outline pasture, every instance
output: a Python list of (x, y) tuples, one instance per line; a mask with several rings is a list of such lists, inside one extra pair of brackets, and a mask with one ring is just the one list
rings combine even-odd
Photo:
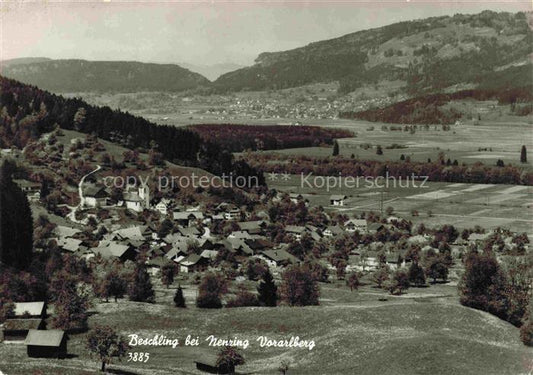
[[(414, 224), (423, 223), (427, 226), (434, 226), (451, 223), (459, 229), (470, 228), (476, 225), (489, 229), (501, 226), (513, 231), (533, 233), (533, 186), (448, 183), (444, 182), (426, 182), (423, 187), (421, 181), (415, 180), (416, 187), (411, 183), (406, 187), (407, 182), (396, 180), (396, 187), (393, 180), (389, 180), (389, 186), (381, 188), (367, 184), (362, 178), (358, 180), (359, 187), (352, 188), (353, 184), (347, 184), (345, 178), (335, 180), (336, 186), (329, 189), (313, 182), (312, 178), (307, 180), (312, 186), (305, 182), (302, 176), (292, 175), (286, 180), (277, 175), (276, 181), (267, 176), (267, 182), (271, 188), (288, 193), (292, 192), (302, 194), (303, 198), (309, 200), (311, 206), (322, 206), (327, 210), (341, 212), (350, 216), (365, 211), (380, 211), (381, 200), (383, 208), (392, 207), (395, 215), (411, 220)], [(330, 205), (329, 197), (334, 194), (346, 195), (345, 206), (339, 207)], [(413, 211), (418, 211), (418, 216), (412, 216)], [(379, 185), (385, 185), (382, 180)], [(322, 181), (319, 177), (318, 182)]]
[[(353, 292), (339, 282), (321, 284), (322, 296), (321, 305), (312, 307), (242, 308), (211, 310), (198, 309), (190, 304), (196, 292), (195, 286), (185, 285), (185, 296), (189, 304), (188, 309), (176, 309), (170, 305), (175, 286), (165, 290), (159, 283), (156, 288), (157, 303), (152, 305), (125, 301), (95, 304), (89, 325), (104, 324), (114, 326), (122, 335), (137, 334), (142, 337), (152, 337), (157, 334), (183, 341), (187, 335), (200, 336), (200, 345), (196, 347), (134, 347), (129, 351), (150, 352), (148, 363), (114, 362), (109, 368), (110, 372), (118, 374), (203, 374), (195, 369), (193, 361), (217, 351), (204, 340), (209, 335), (225, 338), (249, 339), (249, 348), (240, 350), (245, 356), (246, 364), (237, 368), (237, 374), (276, 374), (281, 361), (289, 363), (289, 374), (392, 374), (396, 375), (465, 373), (472, 374), (524, 374), (531, 370), (533, 350), (522, 345), (518, 339), (518, 329), (487, 313), (466, 308), (458, 304), (455, 283), (436, 285), (425, 288), (411, 288), (403, 296), (389, 296), (383, 291), (367, 285)], [(86, 334), (71, 335), (68, 343), (70, 358), (62, 360), (47, 360), (27, 358), (24, 345), (12, 344), (0, 346), (0, 370), (9, 375), (43, 374), (62, 374), (77, 375), (98, 373), (98, 364), (88, 356), (84, 346)], [(277, 340), (295, 336), (316, 342), (312, 351), (305, 348), (262, 348), (255, 339), (262, 334)]]

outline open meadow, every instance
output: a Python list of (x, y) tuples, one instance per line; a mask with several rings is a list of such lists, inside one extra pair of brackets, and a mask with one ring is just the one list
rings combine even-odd
[[(249, 347), (242, 350), (247, 363), (237, 369), (237, 374), (278, 374), (277, 368), (283, 360), (290, 364), (290, 374), (392, 374), (397, 375), (430, 374), (526, 374), (532, 370), (533, 350), (518, 342), (518, 328), (487, 313), (464, 307), (458, 304), (455, 281), (448, 284), (438, 284), (425, 288), (411, 288), (403, 296), (390, 296), (384, 291), (367, 285), (353, 292), (340, 283), (320, 283), (323, 297), (320, 306), (263, 308), (254, 307), (214, 310), (199, 309), (193, 306), (179, 310), (170, 305), (177, 282), (169, 289), (156, 285), (156, 305), (124, 301), (95, 304), (89, 325), (104, 324), (114, 326), (122, 335), (137, 334), (141, 337), (152, 337), (156, 334), (179, 339), (182, 344), (187, 335), (200, 337), (200, 345), (196, 347), (134, 347), (130, 351), (149, 352), (151, 357), (147, 363), (115, 362), (108, 369), (113, 374), (200, 374), (193, 361), (211, 356), (217, 351), (205, 341), (206, 336), (213, 335), (223, 339), (230, 338), (249, 339)], [(72, 334), (68, 343), (69, 360), (58, 360), (27, 358), (24, 345), (15, 344), (4, 345), (0, 365), (4, 373), (11, 375), (44, 374), (60, 374), (77, 375), (98, 373), (98, 364), (88, 356), (84, 346), (86, 334)], [(299, 335), (301, 340), (315, 340), (313, 351), (306, 348), (261, 348), (255, 338), (263, 335), (277, 340)], [(185, 299), (192, 301), (197, 291), (194, 285), (184, 284)]]

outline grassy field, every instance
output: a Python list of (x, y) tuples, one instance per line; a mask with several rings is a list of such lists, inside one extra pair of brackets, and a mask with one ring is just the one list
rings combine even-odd
[[(518, 339), (518, 329), (486, 313), (462, 307), (457, 302), (456, 285), (437, 285), (427, 288), (411, 289), (403, 296), (388, 296), (386, 301), (378, 301), (385, 293), (368, 285), (353, 293), (339, 283), (321, 284), (322, 294), (321, 306), (300, 308), (281, 307), (275, 308), (241, 308), (210, 311), (190, 307), (182, 311), (170, 306), (174, 289), (157, 288), (157, 304), (152, 305), (123, 301), (97, 304), (90, 319), (90, 326), (98, 323), (111, 325), (125, 335), (134, 333), (146, 338), (158, 334), (182, 340), (188, 335), (200, 337), (200, 347), (136, 347), (132, 349), (150, 353), (150, 361), (142, 364), (123, 361), (109, 366), (114, 373), (131, 374), (201, 374), (194, 367), (194, 360), (215, 353), (216, 349), (208, 346), (204, 339), (209, 335), (225, 338), (236, 337), (250, 340), (250, 346), (243, 352), (247, 363), (237, 369), (239, 374), (276, 374), (281, 360), (290, 363), (289, 374), (495, 374), (525, 374), (532, 369), (533, 349), (524, 347)], [(44, 374), (96, 374), (99, 365), (88, 356), (84, 344), (86, 334), (71, 335), (68, 344), (70, 358), (62, 360), (27, 359), (24, 346), (17, 344), (0, 345), (0, 370), (9, 375)], [(255, 338), (262, 335), (277, 339), (298, 336), (302, 339), (314, 340), (316, 345), (311, 351), (303, 348), (261, 348)], [(196, 292), (195, 287), (185, 287), (185, 297), (191, 302)]]
[[(338, 124), (334, 126), (350, 129), (356, 133), (357, 137), (338, 140), (340, 156), (349, 157), (353, 154), (356, 159), (366, 160), (399, 161), (401, 155), (409, 156), (412, 161), (426, 162), (429, 158), (436, 161), (440, 152), (444, 153), (445, 159), (457, 160), (461, 164), (471, 164), (478, 162), (488, 165), (495, 165), (499, 158), (506, 164), (518, 165), (522, 167), (533, 168), (533, 157), (530, 157), (527, 164), (520, 164), (520, 150), (522, 145), (526, 146), (527, 150), (533, 150), (533, 138), (523, 136), (532, 132), (533, 126), (524, 122), (489, 122), (478, 125), (469, 124), (453, 125), (450, 131), (444, 131), (439, 127), (430, 126), (430, 130), (421, 130), (413, 134), (403, 131), (382, 130), (381, 126), (387, 124), (372, 123), (361, 121), (355, 121), (350, 124)], [(264, 151), (296, 155), (310, 155), (320, 157), (332, 156), (332, 148), (321, 147), (298, 148), (270, 151)], [(376, 155), (376, 145), (381, 145), (383, 149), (383, 155)], [(398, 145), (403, 148), (387, 148), (393, 145)], [(363, 145), (372, 145), (366, 150)]]
[[(336, 210), (349, 215), (366, 211), (380, 211), (380, 202), (383, 198), (383, 208), (392, 207), (396, 215), (406, 218), (416, 224), (423, 223), (428, 226), (435, 225), (452, 224), (460, 229), (479, 225), (488, 229), (500, 226), (508, 228), (514, 231), (523, 231), (533, 233), (533, 218), (532, 214), (533, 200), (533, 187), (526, 186), (477, 184), (458, 184), (439, 182), (427, 182), (422, 189), (420, 181), (416, 182), (418, 187), (407, 187), (393, 186), (391, 181), (388, 188), (367, 187), (362, 179), (359, 188), (346, 187), (345, 182), (341, 183), (341, 187), (326, 188), (308, 187), (307, 183), (302, 183), (302, 177), (297, 175), (291, 175), (289, 180), (284, 180), (279, 177), (275, 180), (267, 179), (268, 186), (287, 193), (294, 192), (302, 194), (303, 198), (309, 200), (311, 206), (321, 205), (328, 210)], [(329, 197), (334, 194), (342, 194), (348, 196), (343, 207), (330, 207)], [(419, 212), (419, 216), (412, 216), (413, 209)]]

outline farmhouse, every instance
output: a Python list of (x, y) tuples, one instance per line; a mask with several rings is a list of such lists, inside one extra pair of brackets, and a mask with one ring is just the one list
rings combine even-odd
[(155, 209), (161, 213), (161, 215), (165, 216), (168, 214), (168, 210), (171, 204), (171, 200), (164, 198), (155, 206)]
[(345, 199), (348, 198), (344, 195), (331, 195), (330, 200), (330, 204), (334, 206), (344, 206), (345, 204)]
[(95, 255), (99, 255), (105, 258), (117, 258), (123, 262), (127, 260), (135, 260), (137, 253), (133, 247), (131, 246), (115, 242), (109, 242), (92, 249)]
[(366, 220), (362, 219), (353, 219), (346, 221), (344, 224), (345, 230), (350, 233), (353, 233), (357, 231), (360, 233), (366, 233), (367, 229), (367, 224)]
[(255, 234), (260, 234), (264, 231), (263, 230), (267, 225), (266, 221), (262, 220), (257, 220), (259, 221), (253, 221), (241, 222), (237, 223), (237, 224), (242, 232), (243, 231), (247, 232), (252, 235)]
[(340, 236), (341, 236), (345, 233), (344, 232), (339, 226), (329, 226), (324, 230), (323, 235), (327, 237)]
[(177, 223), (185, 228), (194, 224), (199, 220), (205, 219), (204, 218), (204, 216), (202, 212), (196, 211), (179, 211), (173, 213), (173, 220), (178, 222)]
[(20, 179), (14, 179), (13, 181), (27, 196), (30, 201), (35, 201), (40, 199), (40, 193), (41, 185), (38, 183), (26, 180)]
[(107, 191), (103, 186), (98, 186), (93, 185), (86, 187), (83, 193), (83, 204), (88, 207), (98, 207), (105, 206), (109, 197), (109, 193)]
[(301, 238), (303, 234), (306, 230), (306, 228), (302, 226), (298, 226), (288, 225), (285, 228), (285, 232), (289, 235), (293, 237), (298, 241), (302, 239)]
[(64, 331), (60, 330), (36, 330), (30, 329), (24, 342), (27, 348), (27, 353), (29, 357), (63, 358), (65, 358), (67, 354), (67, 337)]
[(290, 193), (289, 196), (289, 198), (291, 202), (296, 204), (303, 200), (303, 196), (301, 194), (295, 193)]
[(270, 267), (277, 266), (284, 266), (288, 264), (294, 264), (299, 262), (298, 258), (297, 258), (283, 249), (279, 249), (275, 250), (269, 250), (263, 251), (259, 257), (267, 262)]
[(209, 263), (208, 259), (196, 254), (191, 254), (179, 262), (180, 268), (180, 272), (189, 273), (206, 271)]
[(228, 211), (224, 213), (224, 218), (227, 220), (240, 220), (241, 218), (241, 212), (240, 210), (236, 208)]

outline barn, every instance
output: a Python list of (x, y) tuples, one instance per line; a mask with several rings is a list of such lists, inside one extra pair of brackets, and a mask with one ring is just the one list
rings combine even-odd
[(67, 336), (63, 330), (36, 330), (30, 329), (24, 342), (27, 347), (27, 353), (29, 357), (63, 358), (65, 358), (67, 354)]

